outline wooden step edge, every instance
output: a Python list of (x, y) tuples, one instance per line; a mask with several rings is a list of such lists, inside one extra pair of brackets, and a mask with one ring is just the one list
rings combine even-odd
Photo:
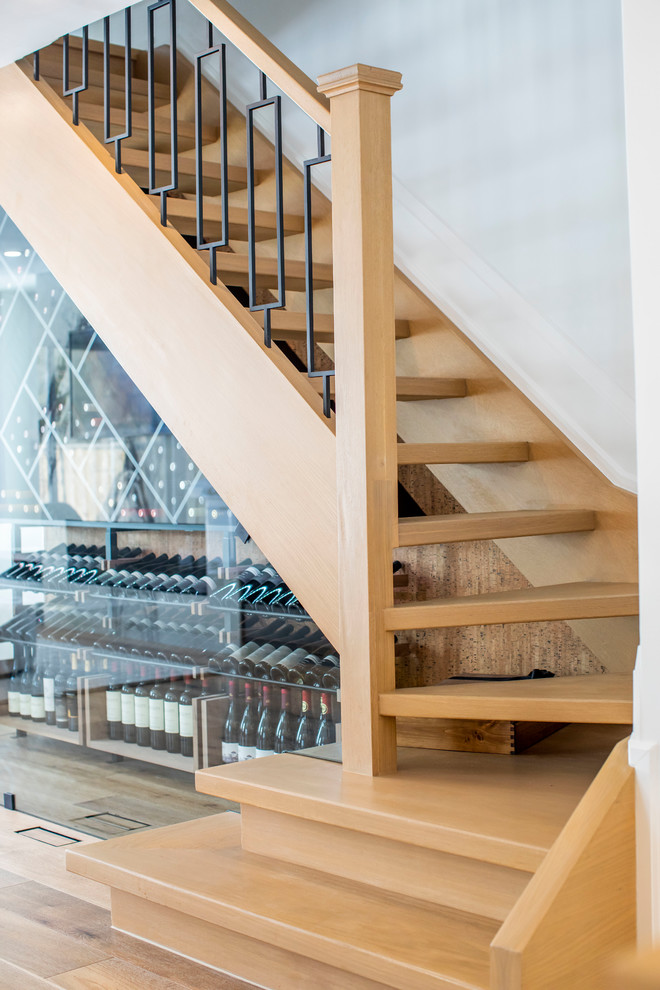
[(394, 813), (389, 806), (382, 808), (376, 798), (366, 807), (349, 796), (341, 764), (285, 754), (276, 758), (267, 758), (271, 765), (265, 765), (264, 760), (256, 761), (254, 767), (241, 764), (212, 767), (196, 771), (195, 790), (229, 801), (295, 816), (373, 836), (404, 841), (408, 844), (514, 869), (533, 872), (542, 861), (547, 851), (543, 845), (512, 840), (488, 833), (483, 827), (489, 823), (480, 823), (480, 831), (453, 827), (442, 822), (434, 822), (411, 814), (408, 807), (403, 772), (399, 774), (402, 786), (401, 808)]
[[(397, 401), (414, 401), (464, 397), (467, 393), (467, 384), (465, 379), (413, 378), (402, 377), (396, 377), (396, 395)], [(313, 388), (322, 393), (322, 379), (312, 379)], [(331, 381), (331, 395), (335, 393), (335, 382), (334, 377)]]
[(400, 518), (398, 530), (398, 547), (523, 537), (530, 536), (592, 531), (596, 525), (596, 513), (592, 510), (570, 509), (523, 510)]
[[(103, 42), (90, 38), (88, 41), (89, 54), (103, 54), (104, 48)], [(118, 57), (123, 59), (125, 55), (125, 46), (119, 44), (111, 43), (109, 47), (111, 57)], [(82, 51), (82, 38), (72, 33), (69, 38), (71, 51)], [(44, 50), (53, 49), (63, 49), (63, 38), (58, 38), (47, 46)], [(138, 49), (133, 47), (131, 54), (132, 60), (135, 61), (138, 56)]]
[[(301, 340), (306, 340), (306, 316), (304, 312), (291, 311), (284, 309), (271, 311), (271, 323), (274, 339)], [(334, 318), (332, 314), (314, 314), (314, 328), (315, 340), (320, 343), (334, 341)], [(395, 339), (402, 339), (408, 338), (411, 332), (409, 320), (398, 318), (395, 322)], [(256, 312), (252, 315), (263, 327), (263, 313)]]
[[(122, 147), (122, 162), (126, 167), (148, 170), (148, 150), (128, 147)], [(229, 165), (227, 174), (230, 189), (247, 187), (247, 169), (241, 166), (235, 166)], [(178, 161), (179, 174), (194, 177), (196, 173), (196, 164), (194, 158), (180, 153)], [(221, 173), (220, 163), (206, 160), (204, 164), (205, 179), (220, 179)], [(157, 152), (155, 156), (156, 171), (170, 171), (170, 155), (162, 152)], [(264, 177), (264, 172), (258, 169), (255, 173), (256, 184)]]
[(72, 871), (143, 899), (184, 914), (265, 943), (274, 945), (367, 979), (376, 979), (397, 990), (451, 990), (488, 987), (488, 948), (499, 926), (498, 922), (402, 897), (383, 899), (361, 884), (350, 883), (327, 874), (241, 851), (239, 816), (227, 813), (94, 844), (67, 855), (67, 865)]
[(632, 722), (632, 679), (630, 675), (595, 674), (504, 682), (471, 682), (451, 681), (420, 688), (408, 688), (380, 694), (379, 709), (381, 715), (422, 718), (445, 718), (607, 724), (628, 724)]
[(418, 443), (399, 443), (397, 447), (398, 461), (399, 465), (420, 464), (482, 464), (489, 463), (522, 462), (529, 460), (530, 455), (529, 442), (495, 441), (484, 442)]
[[(195, 199), (176, 196), (167, 196), (168, 216), (173, 219), (195, 221), (197, 214), (197, 208)], [(263, 231), (271, 237), (275, 236), (277, 224), (277, 216), (274, 212), (263, 210), (255, 210), (254, 219), (257, 232)], [(230, 205), (228, 210), (230, 229), (239, 225), (246, 228), (246, 239), (249, 214), (248, 208)], [(300, 233), (304, 231), (304, 217), (287, 213), (283, 215), (283, 229), (285, 235)], [(204, 222), (219, 225), (221, 221), (221, 207), (218, 202), (204, 204)], [(153, 196), (154, 201), (160, 203), (160, 196)]]
[(395, 631), (422, 628), (444, 628), (459, 626), (597, 618), (638, 615), (639, 609), (638, 585), (628, 584), (578, 582), (570, 584), (523, 589), (517, 591), (503, 592), (396, 605), (384, 610), (385, 629)]
[[(42, 51), (40, 58), (40, 72), (46, 79), (59, 92), (62, 85), (62, 54), (53, 53), (49, 55), (48, 51)], [(125, 92), (125, 75), (122, 68), (113, 72), (111, 66), (110, 80), (111, 90)], [(104, 84), (104, 73), (102, 69), (96, 69), (92, 63), (89, 68), (89, 80), (90, 86), (101, 88)], [(166, 83), (154, 82), (154, 94), (156, 99), (169, 102), (170, 96), (170, 85)], [(133, 95), (148, 96), (148, 83), (146, 79), (137, 78), (133, 74), (132, 81)]]
[[(104, 107), (85, 99), (84, 91), (79, 98), (79, 108), (81, 119), (95, 123), (104, 123)], [(169, 110), (167, 106), (160, 106), (154, 117), (155, 132), (170, 134), (170, 123)], [(146, 111), (134, 111), (132, 118), (132, 126), (133, 134), (146, 131), (148, 127), (148, 116)], [(178, 132), (179, 138), (195, 139), (195, 123), (183, 120), (178, 120)], [(205, 124), (202, 128), (202, 140), (204, 144), (215, 142), (218, 136), (218, 129)], [(123, 126), (125, 119), (124, 110), (120, 108), (112, 108), (110, 114), (111, 125), (119, 127)]]

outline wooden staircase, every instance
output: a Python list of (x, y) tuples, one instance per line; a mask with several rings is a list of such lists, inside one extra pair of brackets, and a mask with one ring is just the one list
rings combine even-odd
[[(29, 63), (0, 71), (0, 122), (13, 155), (0, 153), (12, 216), (331, 640), (341, 649), (344, 764), (290, 755), (198, 773), (199, 790), (241, 803), (241, 817), (228, 814), (103, 843), (69, 855), (70, 869), (112, 886), (114, 925), (274, 990), (294, 990), (313, 981), (327, 988), (566, 990), (602, 987), (604, 956), (632, 938), (634, 836), (631, 783), (622, 740), (632, 719), (631, 684), (637, 605), (634, 498), (613, 488), (392, 264), (389, 150), (389, 98), (398, 87), (397, 74), (358, 65), (322, 80), (327, 99), (223, 0), (193, 0), (195, 6), (328, 132), (332, 107), (333, 207), (315, 191), (316, 341), (325, 367), (337, 367), (331, 393), (338, 416), (322, 417), (319, 379), (307, 380), (279, 349), (263, 346), (263, 313), (251, 313), (239, 300), (249, 276), (245, 160), (229, 165), (231, 247), (217, 252), (218, 286), (208, 284), (208, 254), (190, 244), (195, 224), (190, 74), (182, 72), (180, 190), (167, 199), (169, 225), (160, 226), (159, 202), (148, 195), (144, 66), (136, 59), (134, 137), (122, 147), (123, 176), (98, 141), (103, 117), (98, 48), (91, 56), (91, 87), (79, 104), (84, 127), (72, 128), (69, 109), (51, 87), (61, 63), (57, 44), (41, 54), (42, 79), (34, 84)], [(543, 680), (396, 686), (394, 632), (565, 620), (593, 652), (605, 673)], [(392, 551), (500, 540), (530, 587), (469, 589), (469, 593), (393, 604)], [(396, 747), (396, 719), (573, 723), (519, 757), (503, 757)], [(272, 336), (295, 350), (305, 336), (301, 176), (288, 161), (285, 207), (287, 308), (272, 311)], [(257, 136), (257, 288), (265, 294), (278, 287), (271, 145)], [(397, 518), (397, 470), (426, 466), (467, 511), (455, 514)], [(205, 176), (219, 178), (217, 130), (203, 129)], [(169, 124), (166, 86), (157, 82), (157, 135), (166, 137)], [(39, 158), (43, 135), (67, 153), (44, 167)], [(123, 49), (114, 51), (112, 92), (123, 88)], [(205, 203), (212, 236), (219, 230), (220, 202)], [(245, 119), (232, 107), (230, 135), (244, 134)], [(5, 109), (12, 99), (26, 109), (29, 126)], [(608, 875), (615, 876), (618, 903), (607, 908)], [(159, 143), (155, 164), (165, 172), (170, 160)], [(264, 409), (278, 423), (275, 437), (265, 428)], [(37, 193), (26, 202), (25, 183)]]

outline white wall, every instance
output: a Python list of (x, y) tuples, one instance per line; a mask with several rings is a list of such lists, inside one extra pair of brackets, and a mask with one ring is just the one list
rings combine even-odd
[(312, 77), (359, 60), (403, 72), (404, 89), (392, 100), (397, 261), (616, 483), (635, 487), (634, 382), (630, 304), (621, 38), (619, 0), (352, 0), (278, 0), (234, 0), (234, 5)]

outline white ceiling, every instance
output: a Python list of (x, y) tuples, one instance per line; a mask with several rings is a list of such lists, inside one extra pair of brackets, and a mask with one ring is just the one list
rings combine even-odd
[(3, 24), (0, 36), (0, 66), (4, 66), (50, 43), (65, 34), (126, 6), (128, 0), (61, 0), (3, 0), (2, 5)]

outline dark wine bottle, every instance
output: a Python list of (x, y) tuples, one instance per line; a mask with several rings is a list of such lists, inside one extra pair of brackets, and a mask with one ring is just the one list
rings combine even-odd
[(260, 758), (275, 754), (275, 736), (280, 713), (275, 706), (274, 688), (270, 685), (262, 684), (262, 712), (257, 731), (255, 757)]
[(68, 729), (68, 716), (66, 688), (68, 677), (68, 671), (66, 661), (60, 660), (60, 668), (55, 678), (54, 686), (55, 700), (55, 724), (58, 729)]
[(296, 746), (296, 741), (297, 725), (298, 721), (292, 710), (291, 688), (286, 687), (281, 689), (281, 710), (275, 734), (275, 752), (278, 753), (295, 750)]
[(222, 763), (236, 763), (239, 758), (239, 737), (243, 711), (244, 697), (235, 680), (230, 679), (228, 683), (229, 705), (222, 733)]
[(140, 669), (140, 681), (135, 689), (135, 711), (136, 741), (138, 746), (147, 747), (151, 745), (149, 722), (149, 696), (151, 688), (151, 684), (147, 679), (147, 668), (143, 665)]
[(79, 728), (78, 693), (78, 661), (77, 656), (74, 652), (71, 657), (71, 667), (70, 674), (67, 680), (65, 694), (66, 694), (67, 716), (68, 723), (67, 727), (70, 732), (77, 732)]
[(121, 682), (118, 672), (118, 661), (113, 661), (111, 668), (111, 674), (105, 691), (106, 709), (107, 731), (108, 739), (115, 740), (123, 740), (122, 713)]
[(179, 692), (176, 687), (177, 679), (175, 675), (171, 675), (168, 689), (164, 695), (164, 713), (165, 745), (168, 753), (178, 753), (181, 749), (181, 742), (179, 724)]
[(41, 663), (37, 662), (35, 665), (35, 671), (32, 679), (30, 704), (31, 706), (31, 719), (35, 722), (45, 722), (45, 708), (43, 678), (43, 669)]
[(301, 714), (298, 723), (296, 735), (296, 749), (304, 749), (309, 748), (315, 745), (318, 732), (318, 726), (316, 720), (313, 715), (311, 701), (311, 691), (307, 689), (302, 689), (302, 695)]
[(31, 658), (31, 648), (26, 648), (26, 663), (20, 681), (20, 717), (25, 720), (31, 719), (31, 685), (33, 674)]
[(178, 708), (178, 713), (180, 744), (180, 751), (183, 756), (193, 757), (193, 700), (194, 694), (191, 688), (191, 677), (186, 675), (184, 678), (184, 691), (179, 695)]
[(162, 675), (160, 670), (156, 668), (156, 680), (149, 694), (149, 716), (150, 744), (152, 749), (157, 750), (165, 750), (165, 745), (164, 698), (165, 690), (165, 685), (162, 679)]
[(121, 688), (121, 717), (123, 738), (126, 743), (132, 744), (136, 743), (137, 733), (135, 721), (135, 684), (125, 678)]
[(245, 685), (245, 705), (239, 731), (238, 754), (238, 760), (243, 761), (256, 758), (256, 740), (258, 725), (258, 702), (256, 686), (248, 681)]
[(8, 714), (14, 717), (20, 717), (20, 679), (22, 670), (21, 666), (23, 648), (17, 644), (14, 649), (14, 658), (8, 686)]
[(327, 693), (323, 692), (321, 695), (320, 709), (321, 713), (316, 741), (316, 746), (322, 746), (336, 742), (336, 732), (334, 723), (332, 719), (331, 696)]

